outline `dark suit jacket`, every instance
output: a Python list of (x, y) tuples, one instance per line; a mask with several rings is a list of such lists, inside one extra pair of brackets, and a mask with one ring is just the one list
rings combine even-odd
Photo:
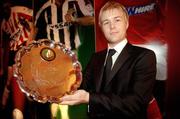
[(156, 72), (156, 60), (154, 52), (150, 50), (143, 48), (137, 47), (127, 43), (127, 44), (122, 51), (118, 57), (113, 67), (112, 72), (109, 72), (109, 75), (112, 77), (108, 79), (103, 90), (101, 86), (103, 78), (104, 64), (107, 49), (100, 52), (95, 53), (92, 57), (88, 65), (84, 74), (84, 79), (81, 87), (90, 92), (89, 109), (89, 114), (91, 118), (114, 118), (116, 117), (120, 119), (146, 119), (146, 109), (149, 102), (152, 98), (152, 92), (155, 80)]

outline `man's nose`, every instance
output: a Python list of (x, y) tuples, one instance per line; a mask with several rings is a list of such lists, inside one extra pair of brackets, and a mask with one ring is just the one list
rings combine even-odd
[(112, 21), (110, 24), (110, 28), (112, 29), (116, 26), (115, 25)]

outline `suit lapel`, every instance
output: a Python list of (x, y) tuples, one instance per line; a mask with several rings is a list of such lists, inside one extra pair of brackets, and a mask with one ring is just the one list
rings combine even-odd
[(96, 87), (96, 91), (99, 92), (101, 88), (102, 81), (104, 69), (104, 64), (107, 51), (107, 49), (105, 50), (99, 55), (98, 60), (97, 72), (96, 76), (98, 77), (95, 79), (96, 84), (95, 82)]
[(127, 43), (125, 47), (124, 47), (122, 51), (118, 57), (116, 61), (110, 74), (111, 75), (109, 79), (107, 81), (105, 85), (105, 87), (108, 85), (113, 78), (117, 72), (129, 57), (130, 56), (129, 51), (131, 48), (131, 44)]

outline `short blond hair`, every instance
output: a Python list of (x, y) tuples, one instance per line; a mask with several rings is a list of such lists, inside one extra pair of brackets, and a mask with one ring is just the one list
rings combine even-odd
[(98, 21), (99, 19), (99, 25), (101, 25), (100, 21), (101, 22), (100, 20), (103, 12), (108, 10), (115, 9), (120, 9), (124, 12), (123, 13), (128, 21), (129, 17), (129, 16), (127, 11), (125, 7), (121, 4), (120, 3), (113, 0), (109, 0), (106, 4), (104, 4), (100, 10), (99, 15)]

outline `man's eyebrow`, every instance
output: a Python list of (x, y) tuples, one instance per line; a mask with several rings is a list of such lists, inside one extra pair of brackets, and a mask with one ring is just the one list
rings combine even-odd
[[(118, 18), (122, 19), (123, 17), (123, 15), (120, 15), (116, 16), (112, 19), (118, 19)], [(108, 21), (109, 21), (107, 17), (106, 19), (102, 20), (101, 23)]]
[(121, 15), (114, 17), (115, 18), (122, 18), (123, 16), (124, 15), (119, 16)]
[(101, 21), (103, 22), (108, 21), (108, 19), (104, 19), (104, 20)]

